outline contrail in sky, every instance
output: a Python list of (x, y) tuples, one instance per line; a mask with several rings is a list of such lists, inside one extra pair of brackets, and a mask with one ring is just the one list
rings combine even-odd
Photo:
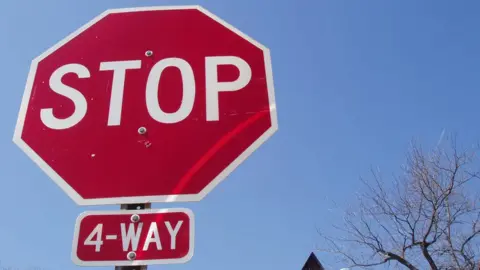
[(440, 135), (439, 139), (437, 143), (437, 148), (441, 143), (442, 141), (445, 133), (445, 129), (444, 127)]

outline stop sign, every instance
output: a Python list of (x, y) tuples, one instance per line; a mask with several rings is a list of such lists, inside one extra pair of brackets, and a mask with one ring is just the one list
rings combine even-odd
[(141, 8), (108, 10), (49, 49), (32, 62), (14, 136), (14, 142), (79, 205), (155, 202), (199, 201), (277, 130), (277, 120), (269, 50), (203, 8), (195, 6), (178, 7)]

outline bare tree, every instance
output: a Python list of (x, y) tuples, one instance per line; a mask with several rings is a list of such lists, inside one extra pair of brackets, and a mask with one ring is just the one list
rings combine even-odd
[(378, 265), (386, 264), (392, 267), (415, 270), (420, 269), (459, 269), (479, 269), (480, 254), (479, 250), (480, 220), (479, 199), (472, 187), (479, 180), (480, 173), (475, 169), (475, 149), (460, 152), (453, 138), (446, 148), (438, 146), (427, 154), (417, 144), (413, 144), (407, 156), (407, 164), (402, 167), (403, 175), (384, 182), (379, 172), (373, 170), (371, 180), (362, 180), (366, 186), (366, 192), (359, 194), (357, 206), (347, 211), (342, 226), (335, 226), (343, 236), (339, 238), (330, 237), (322, 234), (322, 247), (320, 251), (333, 253), (349, 263), (350, 267), (371, 268)]

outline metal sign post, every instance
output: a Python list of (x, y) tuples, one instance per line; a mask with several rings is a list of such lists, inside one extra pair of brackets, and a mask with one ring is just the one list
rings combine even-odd
[[(135, 210), (150, 209), (151, 207), (151, 203), (146, 203), (148, 204), (122, 204), (120, 207), (120, 209), (125, 210)], [(114, 270), (147, 270), (147, 266), (145, 265), (143, 266), (115, 266)]]

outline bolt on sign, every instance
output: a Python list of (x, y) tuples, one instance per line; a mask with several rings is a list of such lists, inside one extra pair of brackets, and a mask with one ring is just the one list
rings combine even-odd
[[(277, 119), (270, 54), (267, 48), (200, 6), (176, 6), (117, 9), (107, 10), (62, 40), (33, 60), (21, 105), (13, 140), (67, 195), (80, 205), (126, 204), (160, 202), (200, 201), (277, 130)], [(95, 250), (96, 246), (84, 245), (77, 247)], [(123, 254), (123, 259), (127, 261), (127, 254)]]

